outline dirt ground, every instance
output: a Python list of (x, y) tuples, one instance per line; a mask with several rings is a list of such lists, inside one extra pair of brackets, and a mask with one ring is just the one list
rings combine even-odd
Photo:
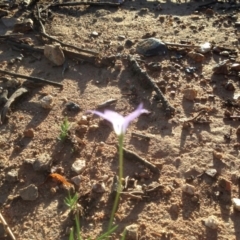
[[(220, 9), (231, 5), (227, 3), (218, 4), (196, 11), (196, 7), (209, 2), (174, 2), (126, 1), (120, 7), (98, 6), (69, 6), (53, 8), (43, 22), (47, 33), (65, 43), (100, 53), (99, 58), (112, 57), (113, 64), (99, 65), (67, 57), (68, 68), (63, 73), (63, 66), (56, 66), (41, 53), (21, 49), (6, 42), (1, 36), (12, 33), (12, 27), (7, 27), (0, 20), (0, 69), (20, 74), (46, 79), (63, 84), (62, 88), (45, 83), (40, 85), (33, 82), (0, 73), (0, 83), (2, 88), (10, 91), (8, 97), (21, 86), (29, 90), (11, 105), (6, 119), (0, 127), (0, 200), (1, 212), (15, 236), (17, 240), (53, 239), (68, 239), (69, 230), (74, 224), (73, 216), (63, 202), (68, 193), (62, 184), (47, 176), (51, 173), (58, 173), (73, 183), (72, 178), (79, 175), (80, 185), (74, 185), (79, 195), (79, 205), (81, 209), (81, 228), (83, 240), (90, 236), (94, 239), (106, 230), (113, 204), (111, 192), (114, 177), (118, 172), (117, 138), (110, 124), (98, 117), (86, 114), (86, 110), (91, 110), (110, 99), (117, 100), (107, 108), (124, 115), (129, 114), (142, 102), (150, 114), (141, 116), (130, 125), (124, 140), (124, 147), (155, 165), (159, 170), (159, 175), (136, 160), (124, 157), (124, 177), (128, 177), (144, 193), (139, 197), (123, 194), (114, 220), (118, 227), (111, 239), (119, 239), (125, 227), (137, 223), (138, 239), (213, 240), (217, 239), (240, 240), (240, 212), (233, 209), (232, 198), (239, 198), (239, 170), (240, 166), (239, 151), (240, 147), (238, 125), (239, 114), (239, 106), (235, 100), (240, 93), (238, 71), (229, 71), (231, 65), (239, 62), (239, 30), (237, 25), (239, 14), (236, 9)], [(187, 54), (192, 48), (180, 47), (169, 47), (168, 55), (145, 57), (136, 52), (137, 43), (144, 38), (152, 36), (165, 42), (197, 46), (208, 41), (214, 47), (221, 47), (221, 51), (212, 51), (203, 54), (203, 58), (199, 63)], [(131, 65), (128, 60), (129, 53), (134, 56), (141, 68), (145, 70), (163, 92), (165, 97), (175, 109), (175, 113), (170, 117), (156, 98), (152, 88), (145, 88), (139, 76), (133, 73)], [(38, 47), (53, 43), (50, 39), (39, 35), (39, 27), (33, 17), (35, 30), (24, 32), (21, 37), (24, 43)], [(23, 8), (16, 1), (17, 6), (7, 11), (8, 17), (23, 18), (31, 17), (35, 7)], [(51, 164), (45, 169), (37, 172), (30, 163), (43, 154), (48, 154)], [(37, 187), (38, 196), (32, 201), (24, 200), (20, 195), (20, 191), (32, 184)], [(64, 142), (58, 139), (63, 121), (67, 117), (71, 125), (68, 137)], [(79, 174), (72, 170), (72, 165), (78, 158), (86, 162), (86, 168)], [(218, 63), (228, 59), (228, 70), (214, 75), (213, 67)], [(52, 109), (46, 109), (40, 105), (40, 99), (50, 94), (53, 98)], [(65, 108), (68, 100), (80, 105), (80, 112), (69, 111)], [(185, 92), (186, 87), (198, 95), (192, 99), (186, 99)], [(1, 229), (0, 239), (12, 239)], [(99, 183), (104, 184), (102, 192), (95, 190)], [(197, 67), (192, 74), (187, 72), (188, 67)], [(216, 171), (216, 175), (209, 177), (207, 170)], [(134, 186), (128, 186), (125, 192), (135, 191)], [(156, 69), (150, 67), (152, 62), (161, 66)], [(39, 0), (38, 5), (43, 6), (50, 3)], [(214, 219), (213, 224), (208, 225), (209, 219)], [(149, 137), (136, 136), (134, 132)], [(10, 173), (15, 171), (17, 176), (13, 177)]]

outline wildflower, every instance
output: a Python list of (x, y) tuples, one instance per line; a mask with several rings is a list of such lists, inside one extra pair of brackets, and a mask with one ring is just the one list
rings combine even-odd
[(129, 114), (128, 116), (124, 117), (116, 112), (109, 110), (105, 110), (103, 113), (98, 111), (88, 111), (99, 116), (107, 120), (112, 123), (115, 133), (119, 136), (125, 134), (128, 127), (130, 123), (131, 122), (136, 118), (140, 116), (140, 115), (144, 113), (148, 113), (149, 112), (145, 109), (143, 109), (143, 104), (141, 103), (136, 110)]

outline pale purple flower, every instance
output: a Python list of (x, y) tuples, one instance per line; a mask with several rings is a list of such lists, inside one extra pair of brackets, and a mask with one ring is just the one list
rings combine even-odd
[(107, 120), (112, 123), (114, 130), (117, 135), (125, 134), (128, 126), (129, 126), (130, 122), (131, 122), (136, 118), (140, 116), (140, 115), (144, 113), (148, 113), (149, 112), (145, 109), (143, 109), (143, 104), (141, 103), (136, 110), (129, 114), (128, 116), (124, 117), (116, 112), (109, 110), (105, 110), (103, 113), (98, 111), (88, 111), (101, 117)]

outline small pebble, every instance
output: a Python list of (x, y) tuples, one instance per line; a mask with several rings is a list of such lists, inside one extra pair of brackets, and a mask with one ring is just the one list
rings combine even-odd
[(194, 195), (195, 193), (195, 187), (189, 184), (184, 184), (182, 187), (182, 191), (190, 195)]
[(88, 122), (88, 117), (84, 115), (83, 115), (79, 121), (78, 122), (79, 125), (88, 125), (89, 121)]
[(54, 100), (53, 96), (49, 95), (46, 96), (45, 96), (40, 100), (40, 104), (43, 108), (47, 109), (51, 109), (53, 106), (53, 98)]
[(213, 178), (216, 176), (217, 172), (217, 170), (212, 168), (208, 169), (204, 172), (207, 174), (207, 175)]
[(212, 229), (217, 229), (219, 223), (218, 222), (217, 218), (216, 217), (212, 215), (213, 216), (210, 216), (204, 221), (205, 225), (206, 226)]
[(95, 183), (92, 187), (92, 190), (95, 192), (100, 193), (104, 193), (106, 191), (106, 187), (104, 183), (105, 182), (97, 182), (99, 183)]
[(126, 238), (124, 239), (129, 240), (138, 240), (138, 230), (139, 226), (136, 224), (132, 224), (130, 225), (125, 227), (126, 233)]
[(82, 172), (86, 167), (86, 161), (81, 159), (77, 159), (72, 165), (72, 168), (71, 169), (78, 174)]
[(32, 138), (34, 137), (34, 131), (31, 127), (30, 129), (26, 129), (23, 134), (25, 136), (23, 137)]
[(75, 103), (70, 101), (71, 102), (67, 102), (66, 105), (66, 107), (68, 111), (79, 112), (81, 109), (79, 105)]
[(125, 40), (125, 36), (123, 35), (119, 35), (118, 38), (118, 40), (123, 41), (121, 40)]
[(240, 211), (240, 199), (238, 198), (234, 198), (233, 197), (232, 202), (234, 209)]
[(33, 184), (30, 185), (20, 190), (20, 195), (23, 200), (29, 201), (33, 201), (37, 199), (38, 197), (38, 190), (37, 186), (36, 186)]
[(18, 171), (14, 169), (13, 169), (7, 173), (6, 177), (6, 181), (10, 182), (14, 183), (12, 182), (17, 182), (18, 180)]
[(79, 175), (72, 177), (71, 180), (76, 186), (80, 186), (81, 182), (81, 176)]
[(52, 159), (49, 154), (45, 153), (42, 154), (38, 156), (37, 157), (33, 163), (33, 167), (34, 171), (49, 171), (51, 167), (52, 163)]
[(99, 36), (99, 33), (95, 31), (94, 30), (91, 34), (91, 36), (95, 37)]
[(183, 89), (183, 92), (182, 90), (185, 99), (192, 101), (197, 97), (197, 90), (193, 88), (185, 88), (187, 89)]

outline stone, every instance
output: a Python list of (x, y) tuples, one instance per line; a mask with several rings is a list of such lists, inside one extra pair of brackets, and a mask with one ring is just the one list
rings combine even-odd
[(17, 18), (11, 17), (2, 17), (1, 20), (5, 27), (9, 28), (13, 28), (15, 24), (19, 23), (19, 20)]
[(33, 201), (37, 199), (38, 197), (38, 190), (37, 186), (36, 186), (33, 184), (30, 185), (20, 190), (20, 195), (23, 200), (29, 201)]
[(68, 111), (79, 112), (81, 109), (79, 105), (75, 103), (70, 101), (71, 102), (67, 102), (66, 105), (66, 107)]
[(83, 115), (79, 121), (78, 122), (79, 125), (88, 125), (89, 121), (88, 122), (88, 117), (84, 115)]
[(91, 34), (91, 36), (95, 37), (99, 36), (99, 33), (95, 31), (94, 30)]
[(240, 64), (238, 63), (233, 63), (230, 67), (230, 69), (236, 71), (240, 71)]
[(65, 61), (65, 57), (61, 47), (60, 44), (55, 44), (57, 45), (45, 45), (44, 50), (44, 56), (53, 63), (58, 66), (64, 65), (63, 64)]
[(240, 22), (235, 22), (235, 27), (240, 27)]
[(191, 59), (192, 59), (197, 62), (203, 62), (205, 60), (205, 56), (203, 54), (194, 52), (195, 51), (192, 51), (187, 54)]
[(118, 38), (118, 40), (122, 41), (125, 40), (126, 37), (123, 35), (119, 35)]
[(128, 39), (125, 41), (125, 47), (130, 48), (134, 45), (134, 42), (132, 40)]
[(168, 49), (166, 45), (162, 41), (155, 38), (147, 38), (149, 39), (144, 39), (140, 41), (139, 42), (136, 47), (136, 49), (137, 53), (146, 56), (162, 55), (166, 55), (168, 51)]
[(230, 55), (229, 51), (222, 51), (218, 54), (221, 56), (228, 57)]
[(18, 180), (18, 171), (15, 169), (13, 169), (9, 171), (6, 175), (6, 181), (13, 183), (13, 182), (17, 182)]
[(183, 89), (182, 93), (183, 93), (184, 98), (191, 101), (195, 100), (195, 99), (197, 96), (197, 90), (193, 88), (185, 88), (187, 89)]
[(71, 180), (76, 186), (80, 186), (81, 180), (81, 176), (79, 175), (72, 177)]
[(213, 67), (213, 69), (212, 69), (215, 74), (228, 74), (228, 65), (227, 65), (229, 61), (228, 60), (220, 62)]
[(94, 192), (99, 193), (104, 193), (106, 191), (106, 187), (104, 183), (105, 182), (100, 181), (97, 183), (93, 184), (92, 189)]
[(33, 28), (33, 24), (34, 24), (32, 19), (28, 18), (29, 19), (26, 19), (21, 22), (19, 22), (14, 25), (13, 32), (16, 33), (25, 33), (31, 31)]
[(231, 192), (231, 185), (232, 185), (231, 181), (226, 179), (222, 177), (221, 176), (218, 180), (218, 185), (224, 189), (225, 190), (229, 192)]
[(232, 202), (234, 209), (240, 211), (240, 199), (238, 198), (232, 198)]
[(139, 226), (136, 224), (132, 224), (130, 225), (125, 227), (126, 232), (125, 239), (126, 240), (138, 240), (138, 230)]
[(208, 42), (205, 43), (200, 45), (198, 49), (196, 51), (200, 53), (204, 53), (203, 54), (211, 51), (211, 49), (212, 45)]
[(35, 137), (34, 136), (34, 130), (31, 128), (29, 129), (24, 130), (24, 134), (23, 132), (24, 137), (31, 138)]
[(195, 193), (195, 187), (189, 184), (184, 184), (182, 187), (182, 191), (190, 195), (194, 195)]
[(82, 172), (86, 167), (86, 161), (81, 159), (77, 159), (72, 165), (71, 169), (78, 174)]
[(49, 154), (45, 153), (44, 153), (40, 155), (38, 155), (33, 164), (33, 169), (36, 171), (49, 171), (51, 167), (52, 163), (52, 159)]
[(52, 95), (49, 95), (45, 96), (39, 101), (41, 106), (46, 109), (51, 109), (53, 106), (53, 99), (54, 99)]
[(208, 169), (204, 172), (207, 174), (207, 175), (213, 178), (216, 176), (217, 172), (217, 170), (212, 168)]
[(219, 223), (216, 217), (212, 215), (210, 216), (205, 220), (204, 219), (205, 226), (206, 226), (212, 229), (217, 229), (219, 224)]

